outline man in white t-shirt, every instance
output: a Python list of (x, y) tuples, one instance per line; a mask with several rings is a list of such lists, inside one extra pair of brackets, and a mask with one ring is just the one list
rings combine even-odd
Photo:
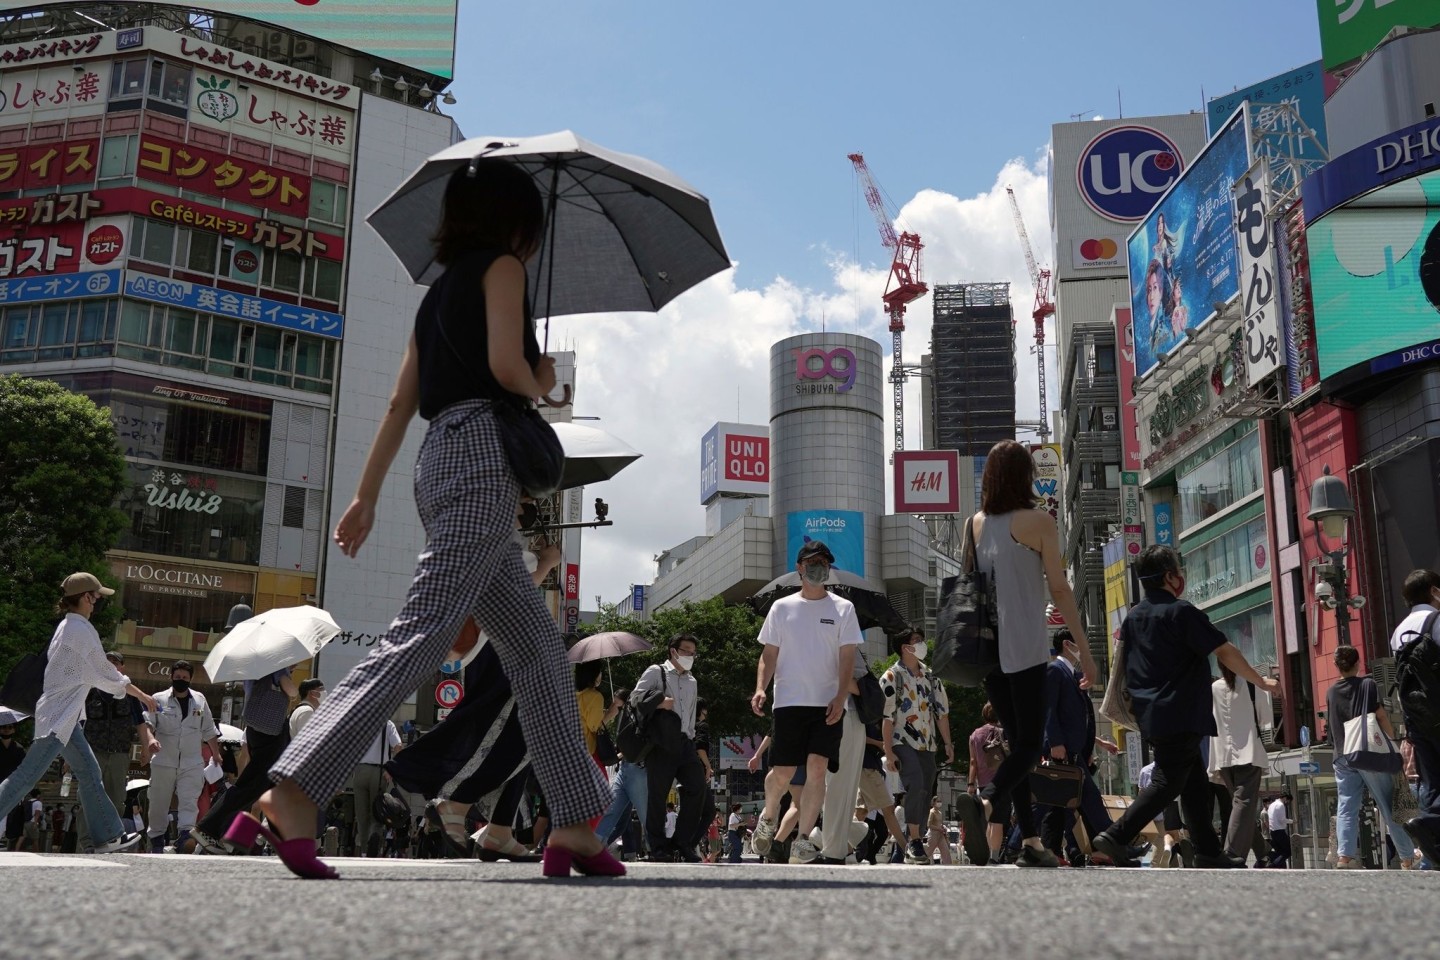
[(1267, 824), (1270, 832), (1271, 844), (1271, 855), (1269, 863), (1271, 867), (1288, 868), (1292, 851), (1288, 825), (1293, 822), (1288, 816), (1287, 803), (1294, 800), (1288, 792), (1274, 800), (1266, 808)]
[[(1427, 733), (1417, 718), (1406, 715), (1407, 738), (1413, 751), (1414, 765), (1419, 778), (1416, 787), (1418, 814), (1405, 824), (1406, 831), (1432, 865), (1440, 864), (1440, 740)], [(1408, 574), (1403, 584), (1402, 595), (1411, 608), (1409, 614), (1400, 622), (1391, 638), (1391, 648), (1395, 653), (1422, 634), (1429, 623), (1429, 642), (1440, 644), (1440, 617), (1433, 618), (1440, 609), (1440, 572), (1427, 569), (1417, 569)]]
[(299, 686), (300, 703), (289, 716), (289, 729), (292, 739), (299, 734), (323, 701), (325, 690), (323, 682), (318, 677), (311, 677), (301, 682)]
[(728, 863), (742, 863), (744, 819), (741, 814), (742, 805), (736, 802), (732, 806), (727, 822), (727, 828), (729, 847)]
[(757, 669), (757, 686), (751, 702), (754, 714), (763, 716), (769, 685), (774, 678), (773, 729), (770, 756), (772, 767), (765, 780), (765, 803), (751, 843), (761, 857), (768, 853), (775, 834), (778, 805), (798, 765), (806, 766), (806, 788), (801, 797), (797, 838), (791, 846), (790, 863), (812, 863), (820, 854), (809, 838), (823, 806), (825, 777), (830, 764), (839, 762), (842, 733), (841, 722), (850, 694), (858, 689), (853, 676), (856, 651), (863, 639), (852, 603), (824, 589), (835, 557), (821, 540), (806, 541), (795, 558), (802, 585), (800, 592), (778, 599), (769, 610), (758, 638), (763, 646)]
[(383, 729), (376, 737), (352, 773), (350, 783), (353, 795), (357, 831), (355, 837), (356, 854), (363, 856), (377, 856), (379, 851), (370, 847), (373, 839), (379, 847), (382, 835), (374, 818), (373, 807), (375, 799), (384, 791), (384, 776), (383, 765), (401, 749), (402, 740), (393, 721), (387, 720)]

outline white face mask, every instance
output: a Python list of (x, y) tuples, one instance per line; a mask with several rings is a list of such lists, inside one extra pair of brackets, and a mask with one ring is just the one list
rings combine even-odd
[(675, 659), (678, 666), (684, 671), (689, 672), (693, 667), (695, 657), (692, 655), (688, 656), (684, 655), (677, 655)]
[(928, 645), (925, 641), (921, 641), (914, 644), (912, 648), (913, 654), (917, 660), (924, 661), (928, 651)]
[(324, 691), (318, 691), (312, 694), (314, 701), (314, 706), (318, 707), (325, 699), (325, 695)]

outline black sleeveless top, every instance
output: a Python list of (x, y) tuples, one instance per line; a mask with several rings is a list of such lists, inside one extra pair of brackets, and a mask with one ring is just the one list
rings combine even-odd
[[(422, 419), (431, 420), (447, 407), (458, 402), (475, 399), (502, 399), (515, 397), (496, 380), (489, 365), (486, 312), (483, 279), (487, 270), (506, 251), (489, 249), (462, 252), (426, 294), (417, 312), (414, 331), (419, 363), (419, 412)], [(539, 365), (541, 354), (527, 293), (525, 300), (524, 355), (532, 370)]]

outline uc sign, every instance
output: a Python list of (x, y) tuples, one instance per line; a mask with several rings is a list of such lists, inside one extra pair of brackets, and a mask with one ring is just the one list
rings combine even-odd
[(1182, 152), (1171, 140), (1152, 128), (1134, 125), (1112, 127), (1095, 137), (1082, 152), (1077, 167), (1077, 180), (1080, 194), (1090, 208), (1103, 217), (1120, 222), (1138, 222), (1148, 214), (1164, 191), (1178, 178), (1184, 167)]

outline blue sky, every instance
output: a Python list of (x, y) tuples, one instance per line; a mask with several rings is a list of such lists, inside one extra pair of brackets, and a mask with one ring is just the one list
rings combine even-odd
[[(1127, 117), (1199, 111), (1204, 100), (1319, 58), (1316, 0), (1084, 3), (1032, 0), (895, 4), (780, 0), (722, 5), (644, 0), (461, 4), (452, 113), (467, 136), (524, 135), (569, 128), (598, 143), (663, 163), (710, 197), (735, 267), (680, 297), (661, 314), (560, 318), (552, 328), (551, 345), (578, 354), (576, 410), (646, 454), (617, 478), (586, 492), (609, 500), (614, 527), (586, 535), (581, 562), (582, 607), (619, 600), (632, 584), (654, 579), (654, 555), (705, 531), (699, 498), (699, 439), (716, 420), (768, 423), (768, 345), (785, 336), (827, 326), (872, 336), (891, 352), (879, 301), (889, 263), (845, 155), (861, 150), (907, 226), (925, 239), (925, 280), (934, 283), (1010, 280), (1017, 316), (1029, 315), (1030, 289), (1004, 189), (1013, 184), (1039, 261), (1050, 262), (1045, 157), (1052, 122), (1118, 116), (1117, 87)], [(1038, 417), (1035, 362), (1021, 336), (1016, 399), (1020, 420)], [(903, 358), (914, 363), (928, 346), (929, 304), (926, 297), (910, 307)], [(907, 415), (907, 446), (918, 447), (919, 412)], [(1059, 397), (1052, 346), (1047, 349), (1051, 398)], [(918, 383), (912, 381), (906, 407), (918, 411)]]

